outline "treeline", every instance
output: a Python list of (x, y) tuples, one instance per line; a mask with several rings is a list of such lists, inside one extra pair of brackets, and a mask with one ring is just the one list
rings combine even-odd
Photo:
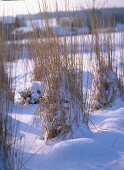
[(114, 11), (111, 13), (105, 13), (101, 10), (93, 10), (89, 11), (89, 14), (84, 17), (80, 18), (79, 26), (82, 26), (83, 21), (86, 21), (86, 24), (88, 27), (90, 31), (92, 28), (92, 19), (94, 19), (95, 25), (98, 27), (96, 28), (101, 28), (116, 27), (117, 24), (124, 24), (124, 13), (118, 14), (120, 13), (115, 13), (115, 11)]
[[(108, 8), (104, 9), (95, 9), (87, 10), (73, 11), (65, 12), (59, 11), (58, 14), (57, 13), (59, 19), (70, 17), (75, 18), (74, 20), (75, 21), (71, 23), (72, 31), (74, 27), (80, 28), (85, 26), (89, 28), (89, 32), (91, 33), (92, 27), (92, 22), (91, 22), (94, 16), (94, 20), (97, 27), (100, 28), (114, 27), (118, 24), (124, 24), (124, 8)], [(13, 39), (11, 33), (14, 29), (19, 27), (21, 26), (25, 26), (24, 24), (26, 20), (29, 20), (29, 16), (27, 15), (19, 16), (19, 15), (13, 20), (15, 20), (14, 23), (10, 22), (9, 23), (5, 22), (3, 26), (3, 23), (1, 18), (0, 25), (0, 35), (1, 35), (3, 29), (5, 31), (4, 38), (7, 39)], [(48, 14), (48, 19), (55, 18), (56, 16), (56, 12), (50, 13), (48, 11), (47, 16)], [(39, 12), (38, 14), (31, 15), (31, 19), (41, 19)], [(31, 33), (29, 31), (26, 36), (29, 37)], [(25, 35), (20, 35), (23, 37), (20, 37), (22, 40)], [(70, 21), (66, 23), (69, 24), (70, 27)], [(15, 37), (16, 40), (19, 37)], [(4, 20), (7, 21), (6, 17)], [(44, 18), (44, 13), (43, 15), (43, 20)], [(37, 32), (39, 33), (39, 29)]]

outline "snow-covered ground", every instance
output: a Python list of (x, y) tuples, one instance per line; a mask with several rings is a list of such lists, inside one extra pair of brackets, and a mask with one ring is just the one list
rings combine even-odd
[[(28, 59), (22, 60), (21, 59), (12, 64), (14, 69), (13, 76), (13, 87), (15, 91), (15, 103), (13, 107), (13, 112), (9, 114), (19, 124), (17, 138), (22, 138), (21, 141), (22, 145), (23, 157), (22, 163), (23, 161), (22, 169), (35, 170), (102, 170), (100, 169), (109, 170), (124, 170), (124, 102), (117, 98), (115, 102), (112, 107), (105, 110), (100, 110), (90, 114), (89, 129), (84, 125), (81, 125), (77, 130), (76, 128), (72, 139), (68, 139), (68, 138), (64, 140), (60, 138), (54, 138), (46, 144), (42, 137), (43, 135), (43, 131), (41, 123), (38, 127), (34, 121), (34, 114), (39, 104), (33, 105), (21, 105), (21, 97), (18, 93), (23, 90), (27, 87), (32, 80), (33, 61)], [(83, 59), (85, 61), (84, 70), (85, 72), (88, 71), (92, 64), (87, 61), (91, 58), (88, 54), (84, 54)], [(120, 52), (118, 49), (115, 53), (118, 57), (118, 66), (120, 61)]]
[(124, 104), (119, 98), (113, 107), (105, 110), (101, 110), (94, 113), (91, 113), (90, 118), (90, 125), (91, 131), (84, 126), (80, 128), (75, 132), (74, 139), (61, 141), (60, 139), (54, 139), (46, 144), (42, 138), (42, 127), (37, 127), (33, 122), (33, 115), (38, 105), (17, 106), (13, 109), (13, 113), (11, 115), (14, 119), (16, 115), (16, 118), (19, 125), (18, 137), (22, 136), (22, 143), (24, 147), (23, 150), (23, 162), (25, 166), (24, 169), (33, 170), (83, 170), (92, 170), (92, 169), (96, 170), (98, 169), (123, 170), (124, 164), (124, 144), (123, 146), (124, 140)]

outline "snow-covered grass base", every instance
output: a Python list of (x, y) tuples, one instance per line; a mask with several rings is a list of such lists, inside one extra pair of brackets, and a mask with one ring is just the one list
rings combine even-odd
[(97, 67), (94, 73), (93, 79), (92, 82), (92, 88), (90, 98), (90, 109), (91, 111), (98, 110), (101, 108), (104, 108), (108, 106), (111, 106), (117, 96), (118, 94), (119, 96), (118, 81), (117, 77), (116, 75), (111, 68), (109, 68), (106, 66), (101, 64), (101, 65)]
[(61, 71), (51, 75), (51, 77), (47, 83), (45, 89), (44, 95), (40, 100), (40, 106), (41, 110), (39, 116), (40, 114), (40, 116), (44, 131), (44, 137), (45, 141), (47, 141), (59, 135), (63, 136), (63, 139), (69, 131), (71, 133), (73, 134), (73, 126), (77, 127), (81, 124), (83, 123), (87, 125), (88, 125), (88, 117), (86, 113), (85, 114), (84, 105), (85, 105), (83, 95), (82, 88), (81, 90), (82, 76), (83, 72), (80, 72), (81, 76), (80, 80), (79, 77), (79, 72), (76, 70), (67, 69), (66, 67), (62, 67)]

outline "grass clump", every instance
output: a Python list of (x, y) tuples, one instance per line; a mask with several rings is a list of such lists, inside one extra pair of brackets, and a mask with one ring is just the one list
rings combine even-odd
[[(92, 16), (90, 14), (91, 22), (91, 35), (85, 34), (80, 35), (82, 40), (79, 41), (78, 36), (78, 30), (73, 36), (72, 31), (69, 37), (67, 35), (67, 26), (64, 27), (65, 33), (62, 38), (60, 35), (60, 30), (62, 27), (57, 27), (57, 32), (51, 34), (49, 27), (49, 21), (47, 16), (47, 12), (45, 11), (44, 15), (46, 15), (45, 19), (46, 27), (46, 37), (44, 37), (41, 29), (39, 32), (40, 38), (38, 39), (36, 31), (34, 27), (33, 42), (35, 43), (31, 43), (31, 48), (33, 56), (34, 62), (34, 79), (37, 80), (43, 81), (45, 90), (43, 95), (40, 99), (39, 106), (40, 110), (35, 116), (39, 114), (42, 122), (44, 133), (44, 137), (46, 141), (61, 134), (64, 138), (68, 132), (74, 133), (73, 127), (78, 127), (84, 122), (88, 127), (89, 115), (89, 110), (93, 110), (92, 111), (109, 106), (114, 102), (115, 97), (118, 93), (118, 76), (115, 72), (114, 56), (113, 51), (113, 44), (111, 35), (112, 33), (109, 28), (109, 32), (104, 32), (100, 35), (99, 28), (104, 28), (104, 22), (101, 22), (103, 26), (98, 27), (98, 23), (97, 18), (95, 15), (95, 9)], [(85, 91), (86, 91), (84, 96), (84, 64), (83, 53), (90, 55), (91, 60), (88, 60), (89, 63), (95, 61), (93, 76), (91, 81), (87, 70), (87, 83)], [(88, 92), (90, 84), (91, 86), (90, 93)], [(41, 23), (43, 18), (41, 15)], [(58, 16), (57, 11), (55, 16)], [(89, 46), (86, 44), (90, 42)], [(67, 17), (69, 17), (67, 11)], [(91, 100), (87, 100), (88, 97)], [(85, 23), (81, 25), (85, 25)]]
[[(46, 26), (46, 32), (47, 36), (45, 39), (39, 31), (40, 39), (37, 38), (37, 34), (34, 28), (34, 44), (30, 43), (34, 61), (34, 76), (35, 80), (41, 80), (44, 84), (44, 95), (40, 99), (39, 106), (40, 110), (36, 115), (36, 111), (34, 116), (40, 115), (43, 127), (44, 135), (44, 139), (47, 141), (61, 134), (62, 137), (66, 137), (67, 132), (71, 133), (70, 137), (74, 132), (74, 127), (78, 127), (82, 123), (88, 124), (88, 115), (84, 112), (85, 105), (83, 93), (83, 63), (84, 62), (80, 63), (80, 68), (78, 68), (78, 64), (76, 61), (76, 53), (78, 50), (77, 42), (70, 36), (72, 48), (69, 55), (68, 42), (68, 38), (66, 34), (66, 29), (63, 37), (60, 36), (60, 28), (58, 27), (56, 33), (51, 33), (48, 28), (49, 28), (49, 21), (46, 16), (45, 20)], [(41, 21), (42, 23), (42, 16)], [(56, 14), (57, 17), (57, 11)]]
[(86, 123), (89, 121), (86, 119), (84, 119), (84, 114), (83, 116), (84, 111), (83, 96), (82, 92), (80, 88), (80, 79), (77, 78), (77, 73), (74, 72), (74, 70), (68, 70), (67, 68), (63, 67), (62, 68), (61, 72), (55, 74), (54, 77), (52, 74), (51, 80), (47, 83), (44, 96), (40, 99), (40, 105), (42, 121), (43, 126), (44, 130), (44, 136), (46, 141), (54, 137), (58, 136), (59, 132), (63, 137), (66, 137), (67, 132), (73, 132), (74, 131), (73, 126), (79, 126), (83, 117), (83, 122)]
[[(21, 156), (20, 152), (17, 150), (16, 149), (16, 143), (17, 129), (17, 125), (13, 118), (8, 114), (12, 112), (13, 105), (14, 95), (12, 91), (12, 84), (11, 73), (12, 69), (10, 65), (7, 62), (6, 53), (3, 53), (7, 50), (2, 49), (4, 50), (0, 50), (0, 168), (4, 170), (9, 169), (17, 169), (20, 167), (21, 161), (20, 163)], [(8, 49), (8, 46), (4, 40), (4, 28), (2, 34), (0, 37), (0, 48), (2, 44), (3, 45), (7, 47), (5, 48)], [(9, 73), (8, 71), (9, 69)]]
[(99, 108), (104, 108), (108, 106), (111, 106), (115, 99), (117, 95), (118, 94), (119, 94), (118, 84), (118, 80), (116, 75), (113, 71), (113, 70), (104, 65), (101, 64), (101, 65), (97, 67), (97, 71), (96, 69), (94, 75), (92, 82), (92, 89), (90, 97), (90, 106), (92, 111), (97, 110), (101, 109)]
[[(95, 64), (92, 82), (90, 96), (90, 110), (92, 111), (102, 109), (108, 106), (112, 106), (112, 105), (117, 97), (118, 96), (120, 96), (120, 92), (121, 88), (119, 88), (119, 81), (120, 77), (115, 70), (116, 65), (114, 62), (114, 61), (118, 62), (115, 56), (115, 53), (113, 52), (115, 47), (114, 48), (113, 44), (116, 44), (115, 36), (112, 36), (116, 33), (111, 31), (113, 30), (111, 29), (109, 29), (107, 32), (104, 32), (100, 33), (99, 30), (98, 23), (98, 19), (96, 15), (94, 10), (92, 21), (93, 19), (92, 26), (92, 43), (94, 44), (93, 48), (95, 60)], [(104, 22), (102, 26), (104, 29)], [(108, 18), (108, 23), (109, 23), (109, 19)], [(112, 24), (111, 26), (110, 28), (112, 27)], [(109, 24), (108, 25), (109, 28)]]

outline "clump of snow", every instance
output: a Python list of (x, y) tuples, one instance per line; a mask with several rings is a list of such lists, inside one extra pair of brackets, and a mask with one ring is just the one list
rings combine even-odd
[(38, 81), (36, 82), (30, 82), (24, 90), (20, 92), (21, 97), (23, 102), (26, 104), (35, 104), (39, 103), (39, 99), (43, 96), (44, 92), (43, 83), (42, 83)]
[(118, 80), (116, 75), (113, 71), (113, 70), (104, 65), (101, 64), (100, 67), (99, 65), (95, 71), (92, 82), (92, 88), (90, 98), (90, 107), (92, 111), (94, 110), (98, 110), (98, 109), (106, 107), (112, 105), (113, 101), (114, 103), (115, 98), (118, 94), (119, 93), (118, 84)]

